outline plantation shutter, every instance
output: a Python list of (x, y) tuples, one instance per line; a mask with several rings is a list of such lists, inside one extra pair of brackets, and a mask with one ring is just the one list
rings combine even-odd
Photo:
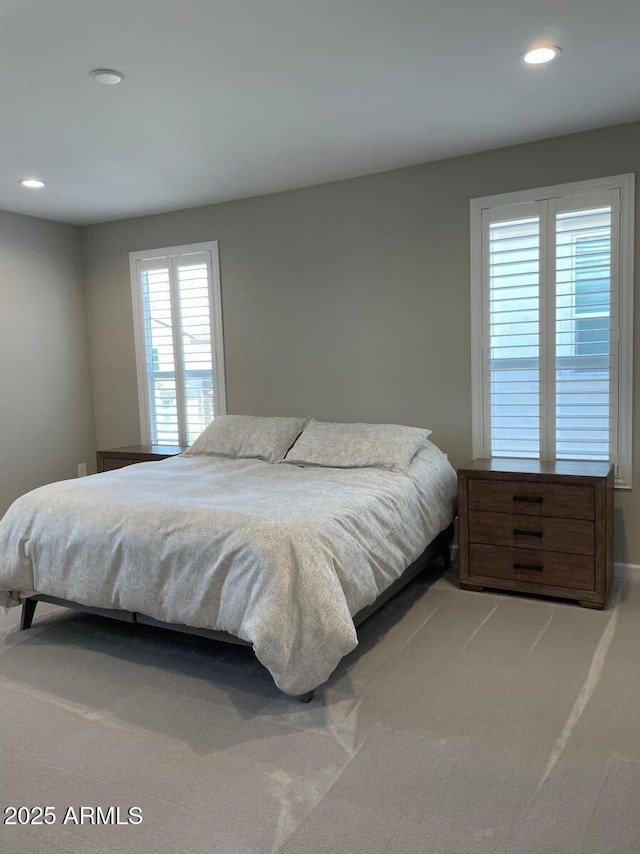
[(619, 191), (555, 200), (550, 206), (555, 240), (555, 399), (556, 421), (555, 446), (557, 459), (582, 459), (607, 460), (615, 458), (616, 413), (617, 369), (617, 323), (612, 330), (612, 318), (617, 318), (618, 271), (617, 258), (611, 247), (617, 244)]
[(201, 433), (219, 409), (215, 399), (221, 400), (220, 389), (216, 389), (216, 352), (211, 251), (181, 251), (148, 258), (132, 255), (134, 286), (134, 303), (137, 309), (137, 343), (139, 354), (139, 378), (144, 390), (141, 408), (146, 437), (152, 444), (189, 445)]
[(171, 289), (171, 268), (169, 257), (138, 262), (138, 273), (141, 289), (144, 325), (144, 350), (146, 374), (146, 391), (150, 423), (150, 439), (153, 444), (180, 444), (180, 431), (176, 376), (176, 354), (174, 346), (174, 336)]
[(489, 222), (486, 234), (488, 240), (489, 386), (488, 430), (492, 456), (539, 458), (541, 449), (540, 428), (542, 380), (540, 350), (541, 322), (540, 265), (540, 217), (536, 205), (521, 206), (519, 213), (508, 211), (502, 213), (507, 219), (501, 219), (498, 211), (494, 212), (494, 220)]
[(490, 456), (507, 457), (602, 460), (617, 459), (617, 407), (619, 266), (618, 261), (619, 189), (486, 209), (482, 213), (483, 300), (484, 330), (482, 341), (483, 377), (483, 443)]

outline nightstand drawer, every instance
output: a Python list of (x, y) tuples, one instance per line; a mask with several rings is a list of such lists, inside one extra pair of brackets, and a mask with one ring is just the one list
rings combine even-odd
[(548, 551), (538, 551), (478, 544), (470, 544), (470, 557), (473, 576), (503, 579), (587, 591), (595, 588), (594, 559), (588, 556)]
[(575, 554), (593, 555), (595, 551), (595, 535), (593, 522), (585, 520), (566, 519), (561, 517), (521, 515), (475, 511), (469, 511), (469, 541), (497, 546), (558, 552), (563, 551)]
[(594, 487), (536, 482), (473, 480), (468, 481), (468, 508), (472, 510), (528, 515), (565, 517), (571, 519), (593, 520), (595, 515)]

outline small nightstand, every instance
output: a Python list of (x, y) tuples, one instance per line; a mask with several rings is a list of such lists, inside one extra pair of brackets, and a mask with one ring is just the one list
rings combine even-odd
[(475, 460), (458, 470), (459, 544), (460, 581), (462, 589), (481, 591), (486, 587), (574, 599), (583, 607), (601, 609), (605, 606), (613, 578), (613, 467), (606, 463), (568, 462), (545, 462), (534, 460), (492, 458)]
[(136, 463), (159, 460), (180, 454), (185, 448), (176, 446), (154, 445), (134, 445), (97, 451), (97, 472), (103, 472), (113, 470), (128, 466)]

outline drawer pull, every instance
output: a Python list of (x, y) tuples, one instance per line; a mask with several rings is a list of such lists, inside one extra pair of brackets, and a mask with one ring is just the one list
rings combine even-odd
[(540, 503), (544, 502), (542, 497), (521, 496), (515, 495), (511, 498), (514, 502), (535, 503)]
[(544, 569), (543, 565), (538, 565), (519, 563), (513, 563), (513, 570), (521, 570), (542, 571)]
[(513, 529), (513, 536), (523, 536), (540, 537), (544, 536), (542, 531), (534, 531), (521, 529)]

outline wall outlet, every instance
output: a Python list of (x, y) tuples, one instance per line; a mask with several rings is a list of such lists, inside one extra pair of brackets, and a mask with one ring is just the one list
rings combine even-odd
[(78, 466), (78, 477), (82, 477), (87, 476), (87, 464), (85, 463), (79, 463)]

